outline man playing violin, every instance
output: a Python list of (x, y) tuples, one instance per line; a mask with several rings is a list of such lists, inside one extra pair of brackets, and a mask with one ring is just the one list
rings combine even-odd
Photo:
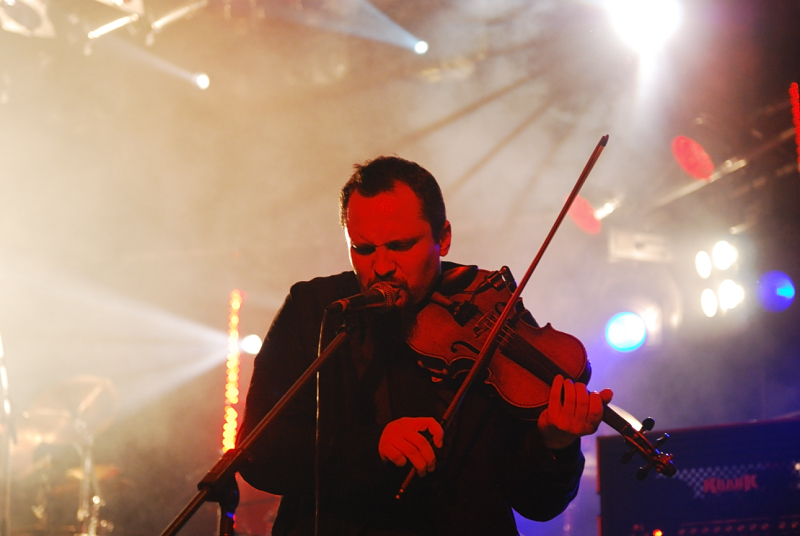
[[(561, 513), (576, 495), (584, 463), (579, 438), (596, 432), (612, 391), (589, 392), (584, 384), (559, 377), (553, 382), (548, 406), (534, 423), (514, 417), (486, 384), (476, 384), (466, 396), (446, 438), (439, 420), (463, 377), (441, 379), (419, 365), (418, 355), (405, 343), (417, 317), (440, 282), (442, 271), (457, 266), (442, 262), (450, 247), (452, 232), (438, 184), (429, 172), (412, 162), (395, 157), (381, 157), (356, 167), (340, 196), (340, 213), (353, 271), (295, 284), (277, 315), (258, 354), (248, 395), (242, 432), (246, 436), (316, 357), (324, 309), (332, 302), (371, 289), (378, 283), (390, 285), (398, 297), (391, 310), (361, 314), (347, 320), (351, 331), (345, 344), (321, 369), (318, 384), (304, 387), (259, 439), (240, 473), (252, 486), (283, 496), (273, 530), (274, 535), (313, 535), (317, 529), (319, 535), (517, 535), (512, 508), (528, 519), (546, 521)], [(394, 498), (410, 466), (418, 476), (401, 500)]]

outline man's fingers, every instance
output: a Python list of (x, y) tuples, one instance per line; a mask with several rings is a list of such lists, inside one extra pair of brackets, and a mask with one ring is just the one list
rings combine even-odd
[(592, 422), (601, 420), (604, 410), (604, 402), (601, 395), (594, 393), (590, 396), (589, 405), (589, 420)]
[(548, 405), (552, 412), (559, 412), (562, 404), (562, 395), (563, 389), (564, 379), (561, 375), (557, 375), (554, 380), (551, 388), (549, 404)]
[[(574, 420), (578, 423), (585, 422), (590, 412), (590, 395), (584, 383), (574, 384), (576, 398), (576, 402)], [(577, 432), (580, 431), (580, 426), (574, 427), (573, 432)]]
[[(407, 440), (409, 445), (408, 454), (415, 467), (419, 472), (420, 465), (424, 465), (431, 472), (435, 467), (435, 454), (431, 445), (425, 437), (418, 433), (411, 435)], [(417, 461), (415, 464), (415, 458)]]
[(404, 466), (407, 460), (413, 465), (419, 475), (422, 476), (435, 469), (436, 456), (433, 447), (425, 436), (430, 436), (436, 446), (441, 446), (443, 438), (443, 431), (440, 424), (434, 419), (425, 417), (414, 418), (406, 417), (393, 421), (386, 425), (379, 441), (378, 449), (381, 457), (384, 461), (388, 460), (398, 466)]
[(578, 438), (596, 432), (604, 414), (604, 405), (610, 403), (614, 393), (609, 389), (605, 389), (598, 393), (589, 391), (584, 383), (574, 381), (558, 375), (553, 379), (548, 406), (539, 418), (538, 425), (539, 429), (544, 435), (545, 444), (550, 448), (562, 448)]
[(570, 431), (571, 423), (574, 422), (576, 414), (578, 410), (577, 405), (577, 401), (576, 386), (573, 381), (566, 378), (563, 382), (563, 401), (559, 410), (554, 417), (554, 421), (558, 427), (566, 431)]
[(398, 446), (390, 445), (385, 446), (381, 455), (382, 459), (390, 461), (397, 466), (401, 467), (405, 466), (407, 462), (410, 462), (420, 476), (424, 476), (428, 471), (432, 471), (435, 467), (435, 462), (431, 462), (425, 455), (418, 450), (417, 446), (412, 443), (407, 441), (402, 441)]
[(438, 448), (441, 448), (443, 443), (443, 429), (438, 421), (434, 419), (430, 418), (425, 418), (424, 424), (423, 428), (418, 431), (425, 431), (429, 432), (434, 445)]
[(390, 461), (396, 465), (396, 466), (401, 467), (405, 465), (407, 461), (406, 456), (396, 448), (391, 446), (387, 446), (384, 451), (380, 453), (383, 461)]
[(433, 471), (435, 468), (435, 458), (431, 459), (427, 457), (420, 450), (413, 448), (413, 444), (406, 452), (406, 457), (414, 467), (419, 476), (425, 476), (429, 471)]

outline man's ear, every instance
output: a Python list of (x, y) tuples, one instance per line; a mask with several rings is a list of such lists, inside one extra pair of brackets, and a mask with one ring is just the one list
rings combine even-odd
[(440, 256), (446, 256), (449, 251), (451, 243), (452, 233), (451, 225), (449, 221), (445, 221), (442, 230), (440, 234), (439, 244), (440, 250)]

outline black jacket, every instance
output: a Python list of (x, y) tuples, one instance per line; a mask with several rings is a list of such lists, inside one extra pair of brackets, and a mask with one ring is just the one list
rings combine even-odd
[[(432, 380), (394, 328), (398, 320), (390, 313), (363, 316), (341, 350), (334, 355), (320, 372), (319, 522), (321, 535), (516, 535), (517, 531), (511, 508), (530, 519), (547, 520), (561, 513), (575, 496), (584, 462), (578, 443), (555, 454), (543, 447), (535, 424), (512, 417), (485, 386), (479, 386), (467, 396), (438, 456), (436, 470), (423, 478), (416, 478), (400, 502), (394, 497), (410, 466), (400, 468), (380, 460), (377, 444), (385, 423), (403, 416), (440, 416), (458, 386)], [(277, 315), (256, 358), (241, 433), (244, 438), (316, 357), (324, 308), (332, 302), (360, 292), (353, 272), (347, 272), (294, 285)], [(315, 381), (311, 381), (285, 409), (252, 450), (252, 459), (238, 472), (254, 487), (283, 496), (273, 535), (313, 535), (315, 506)]]

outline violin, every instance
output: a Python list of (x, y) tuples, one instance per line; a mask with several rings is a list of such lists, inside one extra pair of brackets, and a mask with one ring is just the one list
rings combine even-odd
[[(439, 379), (458, 378), (470, 371), (491, 330), (517, 287), (508, 266), (493, 272), (480, 270), (475, 266), (461, 266), (444, 273), (438, 290), (433, 293), (429, 303), (417, 314), (417, 322), (406, 342), (422, 357), (418, 364)], [(518, 417), (535, 421), (547, 405), (553, 381), (557, 375), (587, 384), (592, 372), (584, 345), (574, 336), (554, 329), (549, 323), (541, 328), (537, 326), (518, 298), (512, 306), (513, 311), (499, 333), (497, 346), (481, 377)], [(655, 422), (647, 418), (639, 431), (609, 406), (604, 406), (603, 420), (624, 437), (633, 448), (623, 459), (627, 462), (638, 452), (648, 463), (638, 471), (637, 478), (643, 479), (651, 468), (668, 477), (676, 473), (671, 454), (663, 453), (657, 449), (669, 436), (665, 434), (653, 444), (643, 435)]]
[[(549, 324), (540, 329), (525, 319), (526, 313), (520, 297), (522, 292), (608, 141), (608, 134), (600, 139), (537, 254), (517, 286), (508, 268), (481, 274), (477, 267), (464, 267), (443, 277), (440, 287), (417, 317), (417, 325), (408, 342), (424, 359), (423, 366), (441, 378), (455, 376), (469, 369), (441, 420), (446, 434), (467, 392), (480, 375), (521, 415), (536, 419), (549, 401), (549, 389), (557, 375), (584, 383), (588, 381), (591, 371), (584, 346), (574, 337), (554, 329)], [(637, 452), (648, 462), (636, 473), (639, 480), (645, 478), (651, 468), (666, 476), (673, 476), (677, 472), (672, 462), (672, 455), (660, 452), (658, 448), (668, 437), (667, 433), (652, 444), (643, 434), (654, 426), (654, 419), (645, 419), (639, 431), (606, 404), (602, 420), (619, 432), (632, 447), (621, 459), (626, 464)], [(416, 473), (412, 468), (395, 497), (401, 498)]]
[[(508, 266), (494, 272), (479, 270), (477, 266), (465, 266), (453, 269), (443, 275), (440, 290), (434, 292), (429, 303), (418, 313), (416, 323), (406, 343), (422, 357), (417, 364), (430, 372), (435, 379), (462, 378), (471, 368), (499, 314), (506, 305), (516, 285)], [(542, 328), (537, 327), (519, 299), (499, 336), (499, 348), (491, 359), (482, 379), (491, 387), (517, 416), (526, 420), (536, 420), (548, 403), (552, 381), (558, 375), (584, 383), (589, 381), (591, 369), (583, 343), (573, 336), (556, 330), (549, 324)], [(452, 292), (468, 281), (468, 286)]]

